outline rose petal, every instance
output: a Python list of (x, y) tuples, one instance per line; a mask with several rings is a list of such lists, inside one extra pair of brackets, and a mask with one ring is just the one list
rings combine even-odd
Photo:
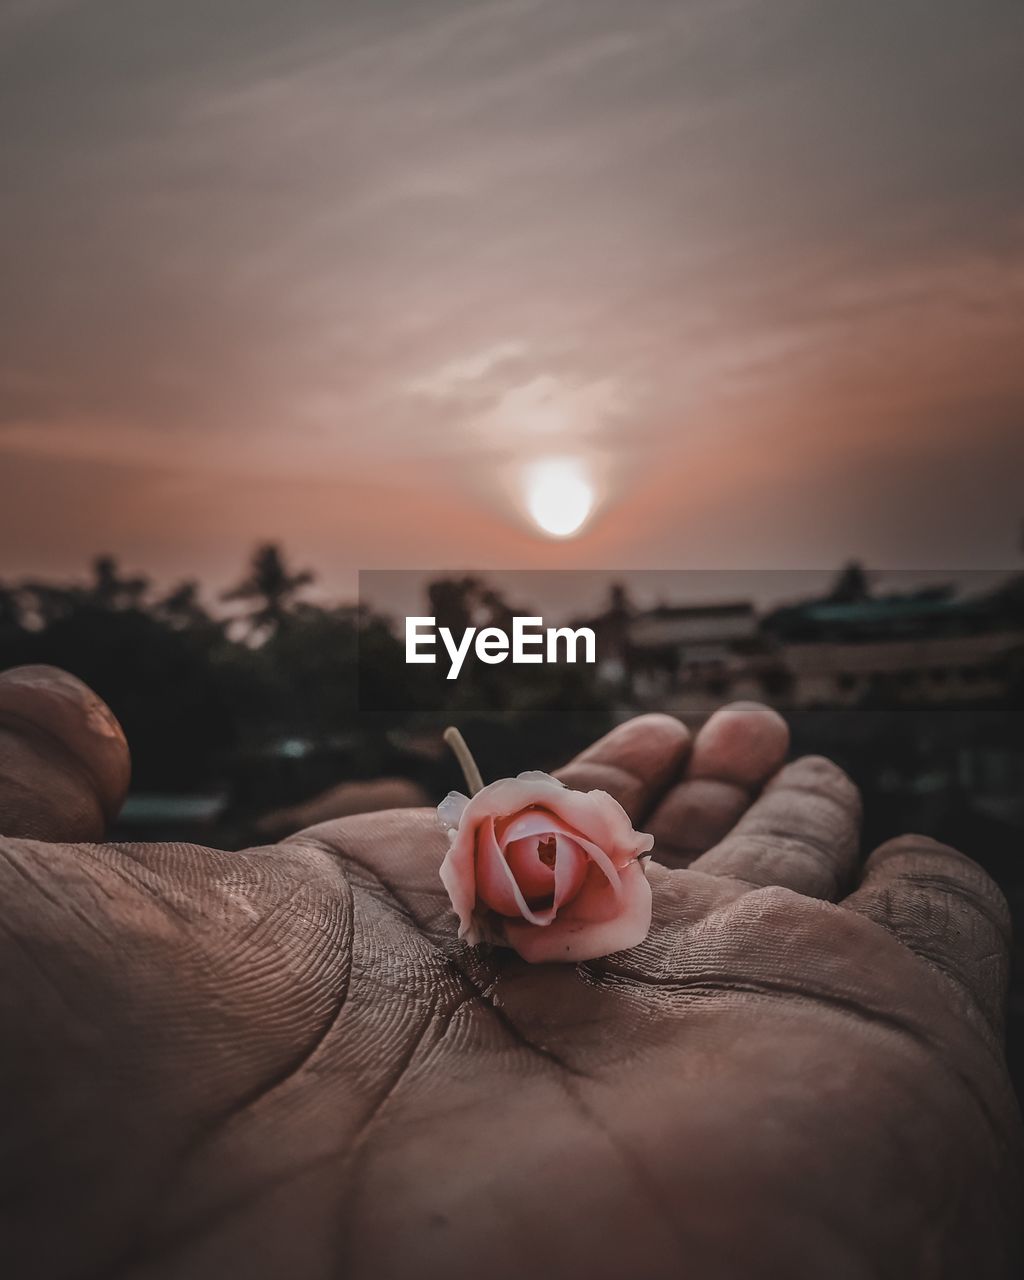
[(623, 910), (623, 902), (626, 892), (624, 873), (616, 871), (614, 881), (608, 879), (600, 868), (591, 862), (588, 866), (588, 874), (584, 884), (574, 900), (566, 905), (562, 913), (567, 919), (592, 923), (604, 922)]
[(535, 771), (524, 771), (517, 775), (517, 780), (529, 782), (543, 782), (552, 786), (557, 789), (565, 790), (565, 784), (553, 776), (542, 771)]
[(450, 831), (458, 827), (469, 801), (469, 797), (452, 790), (437, 807), (438, 820), (443, 830)]
[[(533, 835), (542, 835), (546, 833), (562, 834), (571, 839), (594, 846), (596, 841), (586, 833), (574, 827), (551, 810), (534, 806), (504, 820), (498, 820), (495, 825), (496, 833), (501, 844), (506, 847), (508, 842)], [(654, 840), (653, 836), (631, 830), (631, 843), (606, 852), (615, 865), (623, 865), (634, 860), (639, 852), (648, 852), (653, 846)]]
[(492, 819), (478, 827), (475, 860), (477, 897), (488, 907), (510, 917), (519, 917), (520, 913), (514, 890), (514, 882), (510, 883), (504, 856), (494, 836)]
[(637, 842), (651, 839), (635, 831), (627, 814), (613, 797), (604, 791), (576, 792), (545, 776), (531, 777), (502, 779), (488, 785), (472, 797), (465, 809), (460, 827), (469, 822), (477, 824), (489, 817), (497, 819), (511, 817), (532, 806), (547, 809), (563, 823), (584, 834), (606, 851), (628, 850), (626, 861), (635, 856), (638, 851)]
[(603, 905), (599, 905), (600, 897), (611, 895), (600, 879), (593, 882), (603, 887), (592, 890), (590, 879), (572, 903), (562, 909), (547, 928), (537, 929), (522, 921), (503, 920), (505, 942), (527, 962), (567, 961), (578, 962), (599, 958), (636, 945), (643, 941), (650, 929), (652, 906), (651, 889), (642, 864), (634, 861), (621, 871), (622, 894), (615, 899), (616, 909), (608, 917), (588, 919), (588, 912), (600, 915)]
[(475, 835), (471, 826), (467, 825), (452, 832), (454, 838), (440, 868), (439, 874), (460, 923), (459, 936), (471, 944), (481, 941), (481, 933), (473, 917), (477, 894), (475, 866)]
[(540, 845), (545, 838), (556, 840), (554, 833), (546, 833), (502, 844), (505, 859), (523, 894), (529, 900), (554, 896), (556, 881), (555, 867), (544, 862), (540, 856)]
[(477, 892), (480, 900), (503, 916), (521, 918), (534, 926), (547, 926), (554, 917), (555, 910), (554, 906), (542, 910), (534, 911), (527, 902), (494, 836), (493, 821), (488, 821), (478, 829), (476, 854)]
[(506, 818), (495, 820), (495, 830), (500, 843), (504, 846), (509, 842), (525, 837), (540, 836), (550, 833), (578, 834), (551, 809), (534, 805)]
[[(539, 834), (552, 830), (563, 832), (583, 849), (590, 859), (600, 868), (611, 884), (617, 888), (618, 880), (618, 866), (633, 861), (636, 855), (631, 850), (619, 851), (617, 862), (595, 843), (576, 831), (567, 828), (556, 817), (541, 810), (531, 810), (515, 817), (507, 828), (506, 835), (514, 829), (523, 835)], [(643, 837), (651, 842), (649, 847), (653, 846), (653, 837)]]
[[(504, 848), (506, 861), (527, 901), (550, 897), (556, 909), (574, 896), (583, 884), (589, 864), (589, 858), (576, 840), (556, 832), (542, 832), (507, 844)], [(540, 846), (546, 838), (554, 842), (554, 865), (547, 865), (540, 857)]]
[(563, 836), (556, 836), (555, 885), (553, 905), (556, 912), (577, 895), (586, 880), (590, 864), (585, 853), (577, 841)]

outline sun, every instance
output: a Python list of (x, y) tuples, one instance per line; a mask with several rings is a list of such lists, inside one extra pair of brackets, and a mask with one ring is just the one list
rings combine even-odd
[(538, 528), (551, 538), (570, 538), (580, 531), (591, 513), (595, 502), (595, 491), (581, 462), (576, 459), (558, 459), (548, 458), (532, 463), (525, 472), (525, 494), (527, 511)]

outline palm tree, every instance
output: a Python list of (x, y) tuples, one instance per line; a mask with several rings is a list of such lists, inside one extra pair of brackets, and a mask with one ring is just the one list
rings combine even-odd
[(851, 560), (838, 573), (826, 598), (831, 603), (842, 604), (859, 603), (871, 598), (871, 589), (868, 575), (859, 561)]
[(116, 557), (109, 555), (99, 555), (93, 561), (93, 581), (87, 590), (88, 602), (105, 609), (139, 608), (149, 588), (149, 581), (143, 576), (122, 576)]
[(157, 601), (153, 609), (154, 614), (173, 628), (179, 630), (207, 628), (212, 624), (211, 616), (201, 601), (199, 584), (191, 579), (180, 583)]
[(307, 570), (293, 572), (287, 567), (280, 549), (276, 544), (265, 544), (258, 547), (253, 554), (248, 575), (241, 583), (223, 594), (221, 598), (226, 601), (250, 601), (254, 604), (247, 616), (250, 638), (267, 639), (284, 625), (294, 610), (298, 593), (314, 580), (314, 574)]

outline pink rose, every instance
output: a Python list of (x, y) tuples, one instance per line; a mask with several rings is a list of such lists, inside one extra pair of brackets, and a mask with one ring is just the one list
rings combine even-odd
[(652, 897), (642, 856), (653, 848), (653, 836), (635, 832), (627, 814), (613, 797), (602, 791), (578, 792), (542, 772), (528, 772), (487, 785), (470, 798), (452, 791), (438, 807), (438, 816), (452, 843), (439, 872), (460, 922), (459, 936), (473, 944), (486, 939), (512, 948), (528, 961), (585, 961), (636, 945), (646, 937), (651, 923)]

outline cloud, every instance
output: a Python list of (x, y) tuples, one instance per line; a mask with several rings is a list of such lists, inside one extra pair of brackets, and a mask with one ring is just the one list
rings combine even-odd
[[(246, 470), (263, 474), (374, 475), (393, 458), (437, 459), (455, 475), (486, 475), (496, 453), (560, 441), (610, 453), (625, 496), (636, 474), (676, 465), (717, 436), (754, 455), (781, 426), (782, 407), (802, 405), (838, 450), (909, 420), (922, 451), (929, 449), (926, 423), (992, 397), (1024, 408), (1011, 350), (1024, 318), (1017, 262), (1024, 239), (1024, 92), (1019, 74), (1024, 10), (993, 0), (897, 0), (782, 0), (768, 9), (752, 0), (568, 0), (555, 6), (538, 0), (248, 4), (244, 31), (229, 0), (88, 5), (22, 1), (0, 33), (0, 112), (13, 124), (0, 143), (5, 231), (0, 250), (6, 304), (0, 322), (0, 452)], [(980, 447), (965, 425), (962, 452)]]
[(524, 357), (529, 349), (522, 341), (502, 341), (480, 350), (451, 360), (432, 372), (413, 381), (409, 386), (411, 393), (433, 399), (458, 399), (468, 393), (478, 393), (480, 385), (505, 366)]
[(576, 383), (559, 375), (545, 374), (508, 388), (472, 420), (472, 429), (481, 439), (510, 454), (530, 456), (537, 449), (577, 451), (623, 421), (631, 405), (631, 398), (618, 380), (608, 378)]

